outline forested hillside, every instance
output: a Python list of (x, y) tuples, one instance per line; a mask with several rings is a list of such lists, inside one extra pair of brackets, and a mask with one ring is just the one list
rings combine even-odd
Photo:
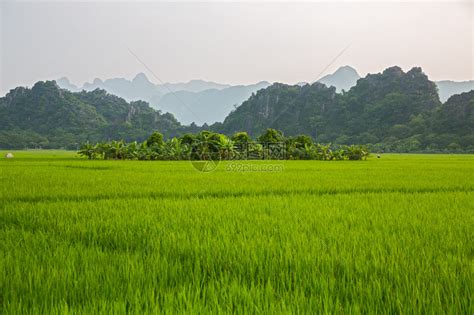
[(435, 83), (431, 82), (419, 67), (404, 73), (400, 67), (391, 67), (378, 74), (371, 74), (361, 79), (348, 92), (337, 94), (335, 88), (316, 83), (302, 86), (291, 86), (283, 84), (275, 84), (264, 90), (259, 91), (228, 116), (222, 124), (216, 124), (212, 126), (214, 130), (228, 134), (241, 130), (246, 130), (252, 135), (258, 134), (269, 127), (282, 130), (286, 135), (309, 134), (319, 142), (331, 142), (343, 144), (351, 144), (355, 143), (370, 144), (377, 149), (387, 151), (415, 151), (472, 150), (474, 146), (473, 126), (474, 122), (474, 91), (453, 96), (444, 104), (440, 102)]
[(54, 81), (37, 82), (32, 89), (20, 87), (10, 91), (6, 96), (0, 99), (0, 147), (7, 148), (34, 148), (38, 147), (47, 148), (77, 148), (79, 144), (87, 140), (94, 141), (113, 139), (143, 140), (155, 130), (159, 130), (167, 136), (173, 136), (180, 133), (183, 127), (170, 113), (163, 114), (149, 107), (146, 102), (138, 101), (128, 103), (123, 99), (98, 89), (91, 92), (84, 92), (73, 93), (58, 87)]

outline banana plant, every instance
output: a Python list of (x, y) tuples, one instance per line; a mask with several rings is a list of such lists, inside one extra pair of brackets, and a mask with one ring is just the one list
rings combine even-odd
[(126, 150), (125, 145), (123, 140), (117, 141), (113, 140), (110, 144), (110, 148), (109, 149), (112, 157), (117, 160), (118, 159), (123, 159), (126, 154)]
[(146, 140), (145, 142), (140, 143), (137, 150), (137, 159), (140, 160), (150, 160), (151, 151), (148, 147)]
[(88, 142), (85, 142), (80, 148), (79, 154), (88, 158), (89, 159), (95, 159), (97, 156), (97, 150), (96, 146), (93, 145)]
[(333, 158), (333, 156), (331, 148), (331, 144), (326, 144), (328, 145), (320, 145), (322, 156), (322, 160), (332, 160)]
[(219, 143), (221, 154), (221, 158), (224, 159), (229, 160), (234, 159), (235, 155), (235, 142), (229, 138), (224, 135), (220, 135), (219, 139)]
[(139, 146), (136, 141), (130, 143), (125, 146), (125, 158), (135, 160), (133, 159), (138, 159), (138, 156)]
[(181, 140), (177, 138), (173, 138), (167, 142), (166, 143), (164, 149), (164, 155), (165, 159), (172, 160), (181, 160), (186, 159), (186, 151), (187, 147), (181, 143)]

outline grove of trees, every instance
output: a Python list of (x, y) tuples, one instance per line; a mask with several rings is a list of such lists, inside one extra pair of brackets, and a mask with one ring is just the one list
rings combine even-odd
[(262, 159), (325, 160), (364, 160), (369, 156), (369, 150), (364, 146), (352, 145), (315, 144), (309, 136), (301, 135), (294, 137), (285, 137), (281, 131), (269, 128), (254, 141), (246, 132), (237, 132), (231, 137), (221, 134), (208, 131), (202, 131), (196, 134), (187, 133), (180, 137), (174, 137), (165, 141), (162, 134), (155, 132), (144, 142), (126, 142), (122, 140), (116, 141), (102, 142), (94, 144), (87, 142), (81, 146), (79, 154), (90, 159), (141, 160), (235, 160)]

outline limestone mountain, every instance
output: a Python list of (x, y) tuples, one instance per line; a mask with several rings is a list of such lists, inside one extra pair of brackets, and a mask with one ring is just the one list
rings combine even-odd
[(75, 148), (78, 144), (87, 140), (98, 141), (113, 139), (143, 140), (156, 129), (169, 136), (173, 136), (181, 132), (182, 126), (171, 114), (164, 114), (149, 107), (148, 103), (141, 101), (128, 102), (121, 98), (110, 94), (103, 90), (72, 92), (61, 88), (53, 81), (40, 82), (35, 84), (31, 89), (20, 87), (12, 90), (4, 97), (0, 99), (0, 147), (20, 148), (31, 147), (56, 148), (63, 147)]
[[(391, 67), (378, 74), (370, 74), (358, 80), (355, 86), (343, 94), (336, 93), (336, 87), (328, 87), (319, 82), (302, 86), (296, 85), (292, 86), (278, 83), (257, 92), (226, 118), (223, 123), (218, 123), (211, 126), (214, 130), (228, 134), (244, 130), (254, 136), (260, 134), (267, 128), (281, 129), (286, 135), (310, 134), (317, 142), (334, 142), (343, 144), (360, 143), (370, 144), (387, 151), (439, 150), (448, 146), (474, 149), (474, 140), (467, 125), (472, 124), (470, 102), (474, 101), (472, 93), (462, 94), (443, 104), (439, 100), (436, 84), (428, 79), (421, 69), (416, 67), (405, 73), (400, 67)], [(462, 104), (453, 106), (453, 102)]]
[(322, 83), (328, 86), (334, 86), (339, 94), (343, 90), (347, 91), (357, 83), (357, 81), (360, 77), (356, 70), (349, 66), (344, 66), (339, 68), (332, 74), (327, 75), (318, 80), (318, 82)]

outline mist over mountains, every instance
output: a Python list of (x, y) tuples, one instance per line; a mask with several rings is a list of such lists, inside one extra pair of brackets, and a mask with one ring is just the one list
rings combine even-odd
[(86, 83), (81, 87), (71, 84), (68, 79), (64, 77), (56, 81), (59, 86), (73, 92), (78, 92), (82, 90), (88, 91), (92, 91), (96, 89), (102, 89), (110, 93), (123, 98), (128, 102), (142, 100), (148, 102), (154, 108), (166, 112), (173, 113), (178, 120), (184, 124), (190, 124), (194, 122), (201, 125), (205, 123), (209, 124), (219, 121), (223, 121), (229, 112), (244, 101), (253, 93), (262, 88), (266, 87), (271, 84), (267, 82), (261, 82), (249, 85), (238, 85), (234, 86), (201, 80), (194, 80), (184, 83), (168, 83), (157, 85), (149, 81), (145, 74), (139, 73), (131, 80), (120, 78), (107, 79), (103, 81), (97, 78), (91, 83)]
[(261, 89), (270, 86), (269, 82), (264, 81), (251, 85), (232, 86), (221, 90), (215, 89), (210, 89), (198, 92), (187, 91), (185, 90), (166, 94), (160, 98), (151, 98), (150, 105), (154, 108), (159, 109), (164, 112), (170, 112), (183, 124), (188, 125), (193, 122), (201, 125), (205, 123), (210, 124), (217, 122), (222, 122), (229, 113), (238, 107), (241, 103), (249, 98), (252, 94)]
[(80, 92), (81, 90), (92, 91), (98, 88), (105, 90), (110, 93), (121, 97), (129, 102), (138, 100), (149, 101), (153, 98), (158, 98), (168, 93), (176, 91), (182, 91), (199, 92), (210, 89), (222, 90), (229, 87), (232, 85), (216, 83), (210, 81), (198, 80), (194, 80), (184, 83), (167, 83), (159, 85), (152, 83), (144, 73), (138, 73), (131, 81), (124, 78), (114, 78), (103, 80), (97, 78), (90, 82), (85, 82), (81, 88), (71, 83), (68, 78), (63, 77), (55, 81), (62, 88), (68, 89), (72, 92)]
[(456, 94), (459, 94), (473, 90), (474, 90), (474, 80), (457, 82), (455, 81), (443, 80), (445, 81), (441, 81), (435, 82), (437, 85), (440, 98), (443, 102), (447, 100), (452, 96)]
[[(139, 73), (131, 80), (120, 78), (115, 78), (103, 80), (96, 78), (91, 83), (87, 82), (81, 87), (74, 85), (65, 77), (61, 78), (56, 81), (59, 86), (72, 92), (87, 91), (92, 91), (96, 89), (101, 89), (118, 96), (129, 102), (140, 100), (148, 102), (152, 108), (171, 113), (184, 125), (188, 125), (194, 122), (199, 125), (206, 124), (210, 125), (216, 122), (222, 122), (230, 112), (238, 107), (254, 93), (261, 89), (270, 86), (269, 82), (264, 81), (248, 85), (232, 85), (200, 80), (193, 80), (183, 83), (166, 83), (161, 85), (152, 83), (145, 74)], [(334, 86), (337, 93), (346, 92), (356, 85), (357, 81), (361, 78), (356, 69), (347, 65), (339, 68), (333, 73), (324, 76), (316, 81), (329, 87)], [(453, 81), (436, 81), (440, 99), (443, 103), (452, 95), (470, 91), (474, 88), (474, 81), (457, 82)], [(302, 86), (309, 83), (300, 82), (296, 85)]]
[(353, 68), (349, 66), (342, 66), (333, 73), (327, 75), (316, 81), (324, 84), (329, 87), (334, 86), (339, 94), (343, 90), (348, 91), (351, 87), (356, 86), (357, 80), (361, 78), (357, 71)]

